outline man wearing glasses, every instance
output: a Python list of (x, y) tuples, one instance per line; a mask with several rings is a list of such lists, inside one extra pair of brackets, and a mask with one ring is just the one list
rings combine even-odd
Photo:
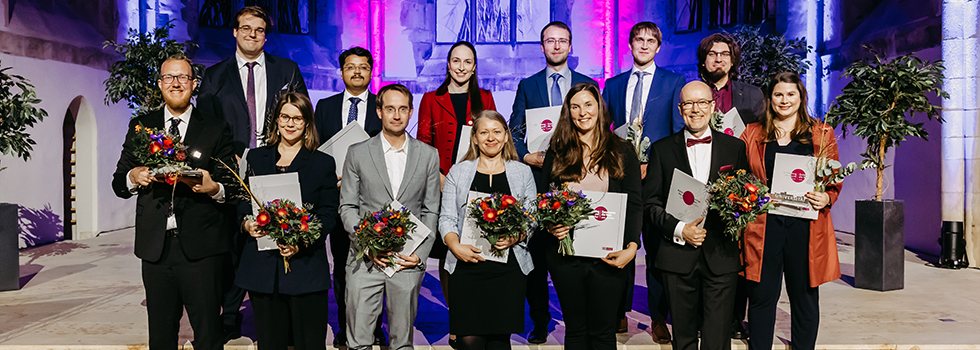
[[(263, 49), (270, 26), (269, 16), (259, 6), (247, 6), (234, 15), (233, 32), (237, 42), (235, 56), (224, 60), (208, 68), (201, 84), (198, 106), (204, 113), (223, 118), (230, 126), (234, 140), (234, 152), (241, 157), (245, 149), (255, 148), (264, 144), (266, 126), (273, 121), (267, 112), (275, 107), (280, 94), (291, 91), (308, 95), (307, 88), (296, 63), (288, 59), (265, 53)], [(242, 315), (239, 311), (246, 291), (235, 286), (233, 280), (244, 242), (235, 235), (232, 241), (232, 250), (225, 275), (222, 320), (226, 341), (241, 337)]]
[(741, 265), (739, 244), (726, 235), (724, 223), (716, 210), (708, 211), (707, 216), (685, 223), (665, 211), (671, 190), (673, 171), (677, 169), (703, 183), (709, 183), (717, 179), (721, 170), (749, 169), (744, 145), (740, 139), (709, 129), (710, 117), (718, 101), (712, 101), (712, 90), (704, 82), (694, 81), (683, 87), (680, 103), (676, 107), (681, 113), (685, 122), (685, 129), (656, 142), (651, 146), (647, 180), (644, 186), (645, 214), (653, 227), (651, 238), (660, 241), (653, 267), (661, 270), (670, 306), (674, 337), (673, 349), (698, 350), (730, 350), (731, 315), (738, 275)]
[[(369, 135), (373, 137), (381, 131), (382, 123), (377, 113), (376, 95), (369, 92), (368, 88), (372, 77), (373, 59), (369, 51), (361, 47), (354, 47), (341, 53), (338, 60), (345, 87), (343, 92), (318, 101), (315, 110), (315, 122), (321, 144), (352, 123), (357, 123)], [(337, 307), (338, 325), (333, 343), (334, 347), (347, 346), (346, 325), (346, 281), (345, 272), (348, 253), (351, 242), (343, 225), (337, 225), (329, 236), (332, 258), (334, 294)], [(380, 316), (375, 329), (375, 345), (387, 345), (381, 323)]]
[[(568, 56), (571, 50), (571, 32), (568, 26), (560, 21), (554, 21), (545, 26), (541, 32), (541, 50), (545, 55), (547, 67), (531, 76), (520, 81), (517, 91), (509, 123), (514, 143), (518, 154), (525, 163), (530, 165), (536, 181), (541, 182), (541, 169), (544, 159), (544, 152), (528, 153), (525, 137), (526, 126), (525, 111), (530, 109), (562, 105), (564, 99), (571, 86), (579, 83), (586, 82), (597, 85), (594, 79), (574, 71), (568, 65)], [(548, 328), (551, 317), (549, 309), (549, 293), (547, 281), (548, 274), (543, 243), (544, 235), (533, 235), (528, 245), (535, 269), (528, 275), (526, 295), (530, 317), (534, 325), (527, 341), (532, 344), (545, 343), (549, 332)]]

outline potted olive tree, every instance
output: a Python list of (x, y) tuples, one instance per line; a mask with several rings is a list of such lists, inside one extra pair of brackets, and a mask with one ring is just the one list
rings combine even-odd
[[(36, 107), (42, 101), (37, 98), (34, 87), (28, 80), (21, 76), (7, 73), (12, 67), (0, 68), (0, 154), (21, 158), (26, 161), (30, 159), (35, 144), (27, 130), (48, 115), (44, 109)], [(19, 267), (18, 240), (19, 231), (18, 220), (19, 205), (7, 203), (0, 203), (0, 291), (19, 289)], [(1, 172), (7, 167), (0, 167)]]
[(855, 287), (884, 291), (904, 288), (904, 201), (882, 199), (884, 177), (883, 170), (888, 166), (884, 157), (889, 148), (896, 147), (908, 137), (928, 138), (922, 122), (916, 123), (910, 119), (923, 113), (928, 119), (943, 122), (941, 114), (942, 107), (931, 103), (928, 98), (933, 94), (947, 99), (949, 94), (941, 89), (944, 68), (942, 61), (923, 61), (911, 53), (889, 60), (883, 60), (877, 52), (871, 51), (873, 57), (856, 61), (845, 69), (842, 76), (852, 79), (832, 103), (825, 121), (836, 128), (840, 125), (844, 138), (849, 132), (868, 141), (866, 151), (863, 155), (862, 166), (877, 169), (876, 193), (874, 200), (856, 202), (856, 217), (861, 218), (855, 225)]

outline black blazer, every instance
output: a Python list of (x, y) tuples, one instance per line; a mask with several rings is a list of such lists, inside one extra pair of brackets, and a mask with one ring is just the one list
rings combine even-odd
[(761, 89), (756, 86), (732, 80), (730, 84), (732, 96), (732, 102), (733, 108), (737, 109), (741, 118), (746, 125), (750, 123), (758, 121), (762, 117), (765, 112), (764, 105), (765, 100)]
[[(327, 290), (331, 284), (329, 273), (330, 269), (325, 247), (326, 236), (333, 230), (338, 220), (339, 193), (334, 158), (324, 153), (303, 148), (296, 156), (285, 172), (298, 172), (303, 203), (313, 204), (313, 213), (322, 224), (320, 237), (315, 243), (307, 247), (299, 247), (299, 252), (289, 259), (290, 273), (284, 273), (284, 262), (278, 250), (258, 251), (256, 239), (242, 231), (245, 242), (236, 276), (236, 285), (246, 290), (264, 293), (273, 293), (275, 284), (278, 280), (278, 292), (287, 295), (296, 295)], [(250, 170), (246, 176), (275, 174), (278, 156), (277, 145), (266, 145), (249, 151), (247, 158)], [(239, 218), (252, 213), (251, 202), (241, 201), (238, 206)], [(259, 199), (264, 201), (272, 199)]]
[[(323, 143), (345, 127), (348, 111), (343, 111), (343, 101), (344, 91), (327, 98), (321, 99), (317, 102), (315, 110), (315, 123), (319, 138), (319, 143)], [(366, 106), (367, 110), (364, 130), (372, 137), (378, 134), (382, 128), (382, 124), (377, 112), (376, 95), (369, 92)], [(359, 104), (359, 108), (365, 108), (365, 105)]]
[[(707, 231), (707, 235), (701, 247), (696, 248), (689, 244), (681, 245), (673, 243), (673, 231), (679, 221), (665, 211), (667, 194), (670, 189), (674, 168), (678, 169), (691, 176), (692, 171), (687, 153), (684, 132), (682, 131), (655, 142), (651, 147), (646, 180), (644, 186), (645, 210), (652, 224), (654, 235), (650, 238), (660, 237), (666, 242), (660, 242), (654, 267), (673, 273), (686, 274), (692, 270), (700, 256), (704, 254), (709, 267), (714, 274), (724, 274), (741, 270), (739, 243), (724, 235), (725, 227), (717, 211), (712, 210), (708, 212), (704, 227)], [(748, 169), (745, 146), (741, 140), (718, 132), (712, 132), (712, 149), (709, 182), (717, 179), (721, 168), (729, 165), (736, 169)]]
[[(233, 204), (219, 204), (208, 195), (195, 193), (187, 186), (178, 182), (175, 188), (162, 183), (153, 183), (150, 187), (137, 191), (135, 253), (140, 259), (151, 262), (159, 261), (164, 248), (167, 217), (173, 191), (174, 210), (182, 249), (188, 259), (197, 259), (228, 252), (230, 231), (235, 225), (235, 208)], [(224, 179), (225, 196), (228, 203), (236, 185), (229, 170), (220, 166), (214, 158), (220, 159), (229, 165), (235, 162), (231, 134), (225, 122), (218, 118), (207, 116), (196, 107), (192, 112), (183, 143), (188, 146), (187, 159), (190, 167), (208, 170), (214, 180)], [(136, 125), (160, 129), (165, 125), (163, 109), (131, 120), (122, 151), (113, 175), (112, 188), (117, 196), (124, 199), (133, 196), (126, 184), (130, 170), (141, 165), (133, 154), (136, 146), (133, 139)], [(195, 152), (200, 152), (200, 157), (194, 157)]]
[[(628, 142), (618, 138), (616, 138), (619, 147), (618, 151), (622, 156), (625, 176), (621, 179), (609, 179), (608, 192), (615, 193), (627, 193), (627, 208), (623, 247), (624, 249), (631, 241), (640, 246), (640, 234), (643, 216), (643, 202), (641, 196), (641, 178), (639, 168), (640, 164), (633, 148)], [(546, 153), (544, 162), (542, 166), (542, 173), (544, 181), (538, 184), (538, 193), (550, 192), (552, 185), (561, 185), (552, 179), (551, 172), (556, 153), (553, 149), (549, 149)], [(558, 245), (558, 241), (552, 234), (544, 233), (548, 247)]]
[[(201, 83), (200, 92), (197, 101), (200, 109), (210, 115), (220, 116), (226, 120), (230, 127), (234, 138), (234, 147), (236, 154), (241, 155), (248, 145), (252, 131), (251, 124), (248, 119), (247, 104), (242, 80), (239, 72), (236, 58), (233, 56), (207, 68)], [(287, 92), (298, 92), (308, 96), (306, 84), (296, 63), (288, 59), (265, 53), (267, 98), (264, 110), (265, 125), (270, 126), (272, 120), (271, 111), (276, 105), (281, 94)]]

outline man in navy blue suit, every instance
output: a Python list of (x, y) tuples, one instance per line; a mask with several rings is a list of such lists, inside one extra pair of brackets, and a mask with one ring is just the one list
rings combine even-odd
[[(641, 119), (643, 124), (643, 136), (648, 137), (651, 143), (681, 130), (684, 126), (684, 120), (676, 106), (680, 103), (680, 92), (686, 81), (681, 75), (657, 67), (654, 60), (662, 45), (662, 34), (657, 25), (651, 22), (640, 22), (632, 27), (629, 37), (629, 43), (634, 63), (632, 69), (606, 81), (603, 97), (608, 107), (615, 127)], [(648, 304), (652, 321), (651, 330), (654, 341), (660, 344), (669, 343), (671, 339), (665, 321), (669, 307), (663, 295), (664, 291), (660, 272), (652, 268), (659, 243), (659, 239), (647, 239), (649, 225), (645, 222), (643, 238), (646, 252), (648, 295)], [(620, 311), (621, 315), (620, 331), (625, 331), (625, 312), (629, 311), (633, 288), (627, 288), (627, 293)], [(641, 164), (641, 176), (645, 177), (647, 164)], [(630, 283), (631, 287), (635, 276), (631, 274)]]
[[(526, 126), (525, 111), (529, 109), (562, 105), (566, 94), (573, 85), (584, 82), (597, 85), (595, 80), (572, 70), (568, 65), (567, 59), (571, 49), (572, 36), (569, 27), (561, 21), (554, 21), (545, 26), (541, 32), (541, 50), (545, 55), (547, 67), (531, 76), (520, 81), (513, 106), (509, 124), (517, 151), (522, 160), (530, 165), (536, 181), (541, 182), (541, 169), (544, 159), (544, 152), (528, 153), (525, 137)], [(551, 318), (549, 308), (549, 293), (547, 281), (547, 268), (542, 243), (534, 239), (543, 235), (534, 235), (529, 243), (529, 248), (535, 269), (528, 276), (526, 296), (529, 308), (529, 316), (535, 325), (528, 337), (528, 342), (534, 344), (546, 343), (548, 333), (548, 325)]]

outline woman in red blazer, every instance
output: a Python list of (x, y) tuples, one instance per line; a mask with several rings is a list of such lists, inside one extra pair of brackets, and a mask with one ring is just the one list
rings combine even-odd
[(496, 110), (491, 92), (479, 88), (477, 74), (477, 58), (475, 49), (472, 44), (466, 41), (459, 41), (452, 46), (447, 57), (447, 78), (437, 90), (424, 94), (420, 104), (416, 139), (437, 148), (440, 158), (440, 172), (445, 175), (454, 163), (457, 147), (468, 148), (469, 137), (464, 138), (465, 144), (457, 145), (458, 133), (464, 125), (473, 126), (472, 116), (484, 110)]
[[(834, 231), (830, 209), (838, 197), (842, 183), (827, 185), (825, 192), (808, 192), (805, 197), (819, 213), (816, 221), (771, 214), (762, 214), (745, 228), (743, 256), (745, 264), (745, 276), (749, 282), (749, 348), (755, 350), (771, 349), (775, 323), (776, 308), (784, 275), (791, 308), (792, 349), (814, 349), (819, 323), (819, 301), (818, 286), (841, 277)], [(758, 123), (749, 124), (741, 136), (745, 144), (751, 172), (771, 186), (772, 169), (776, 153), (811, 155), (824, 153), (826, 157), (839, 160), (837, 146), (833, 128), (810, 116), (806, 111), (807, 95), (804, 85), (796, 73), (779, 73), (770, 80), (768, 97), (769, 105)]]

